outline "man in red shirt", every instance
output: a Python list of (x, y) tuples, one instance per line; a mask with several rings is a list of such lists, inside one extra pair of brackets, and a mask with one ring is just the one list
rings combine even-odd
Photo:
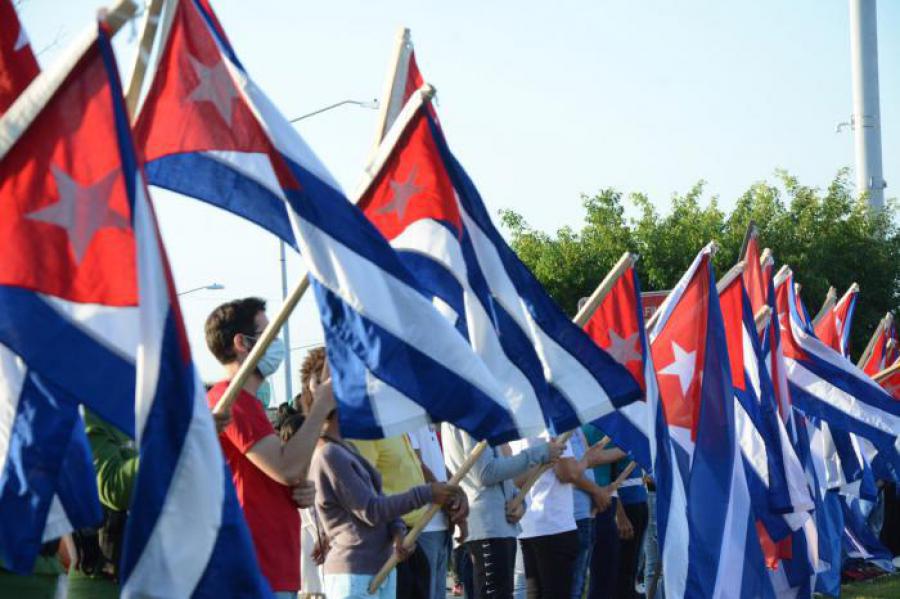
[[(297, 507), (312, 507), (316, 490), (305, 478), (309, 463), (324, 421), (335, 408), (330, 381), (316, 387), (313, 407), (302, 428), (285, 444), (277, 436), (256, 393), (265, 378), (274, 373), (281, 364), (285, 349), (280, 339), (276, 339), (266, 352), (231, 408), (232, 421), (220, 435), (220, 440), (253, 541), (261, 568), (277, 596), (294, 597), (300, 588), (300, 519)], [(211, 352), (225, 368), (226, 379), (213, 387), (208, 394), (209, 407), (214, 406), (268, 324), (264, 299), (246, 298), (222, 304), (209, 315), (205, 327), (206, 341)]]

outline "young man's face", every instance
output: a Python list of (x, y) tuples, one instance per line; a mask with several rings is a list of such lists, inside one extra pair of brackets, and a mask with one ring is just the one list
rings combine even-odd
[(269, 321), (264, 311), (259, 311), (254, 318), (254, 331), (251, 333), (235, 335), (234, 342), (235, 353), (239, 364), (243, 362), (249, 354), (252, 348), (259, 339), (267, 326)]

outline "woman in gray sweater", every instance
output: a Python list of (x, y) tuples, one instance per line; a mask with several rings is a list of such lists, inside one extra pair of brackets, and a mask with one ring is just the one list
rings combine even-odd
[[(374, 467), (341, 437), (336, 410), (328, 418), (313, 456), (309, 478), (316, 484), (316, 508), (330, 546), (324, 561), (324, 591), (329, 599), (371, 599), (367, 589), (372, 577), (390, 557), (393, 550), (401, 561), (411, 553), (401, 545), (407, 529), (399, 516), (429, 503), (443, 505), (463, 493), (459, 487), (441, 483), (431, 483), (414, 487), (405, 492), (386, 497), (382, 492), (381, 477)], [(380, 599), (396, 599), (396, 572), (392, 573), (374, 596)], [(304, 378), (309, 377), (309, 388), (314, 391), (318, 384), (319, 369), (306, 368), (304, 363)], [(308, 376), (311, 369), (317, 376)]]

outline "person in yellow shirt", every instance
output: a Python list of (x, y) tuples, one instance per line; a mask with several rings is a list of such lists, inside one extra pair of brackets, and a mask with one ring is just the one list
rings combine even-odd
[[(421, 463), (406, 434), (378, 440), (351, 440), (359, 453), (369, 461), (382, 476), (383, 492), (387, 495), (402, 493), (415, 486), (427, 484)], [(433, 576), (446, 576), (446, 572), (431, 572), (428, 559), (418, 546), (408, 559), (397, 566), (397, 599), (430, 599), (431, 580)], [(467, 507), (464, 499), (447, 507), (451, 522), (457, 523), (465, 519)], [(426, 506), (403, 515), (403, 519), (407, 526), (412, 528), (427, 510)]]

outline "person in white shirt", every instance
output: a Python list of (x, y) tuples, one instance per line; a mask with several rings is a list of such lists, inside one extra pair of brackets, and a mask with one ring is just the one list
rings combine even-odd
[[(561, 459), (554, 468), (544, 473), (526, 495), (526, 511), (520, 522), (521, 530), (519, 537), (524, 562), (528, 599), (558, 599), (570, 597), (573, 580), (572, 572), (579, 552), (579, 542), (573, 504), (573, 484), (561, 481), (571, 478), (559, 465), (566, 461)], [(549, 441), (550, 437), (546, 432), (540, 436), (514, 441), (510, 445), (513, 451), (523, 451), (532, 446)], [(573, 457), (571, 447), (567, 446), (562, 458)], [(518, 482), (523, 482), (526, 477), (522, 477)]]
[[(446, 579), (450, 546), (449, 522), (446, 513), (442, 511), (435, 515), (424, 529), (417, 542), (428, 560), (431, 574), (431, 590), (430, 599), (446, 599)], [(426, 425), (408, 434), (410, 444), (419, 457), (426, 482), (446, 482), (448, 478), (440, 442), (432, 425)]]

